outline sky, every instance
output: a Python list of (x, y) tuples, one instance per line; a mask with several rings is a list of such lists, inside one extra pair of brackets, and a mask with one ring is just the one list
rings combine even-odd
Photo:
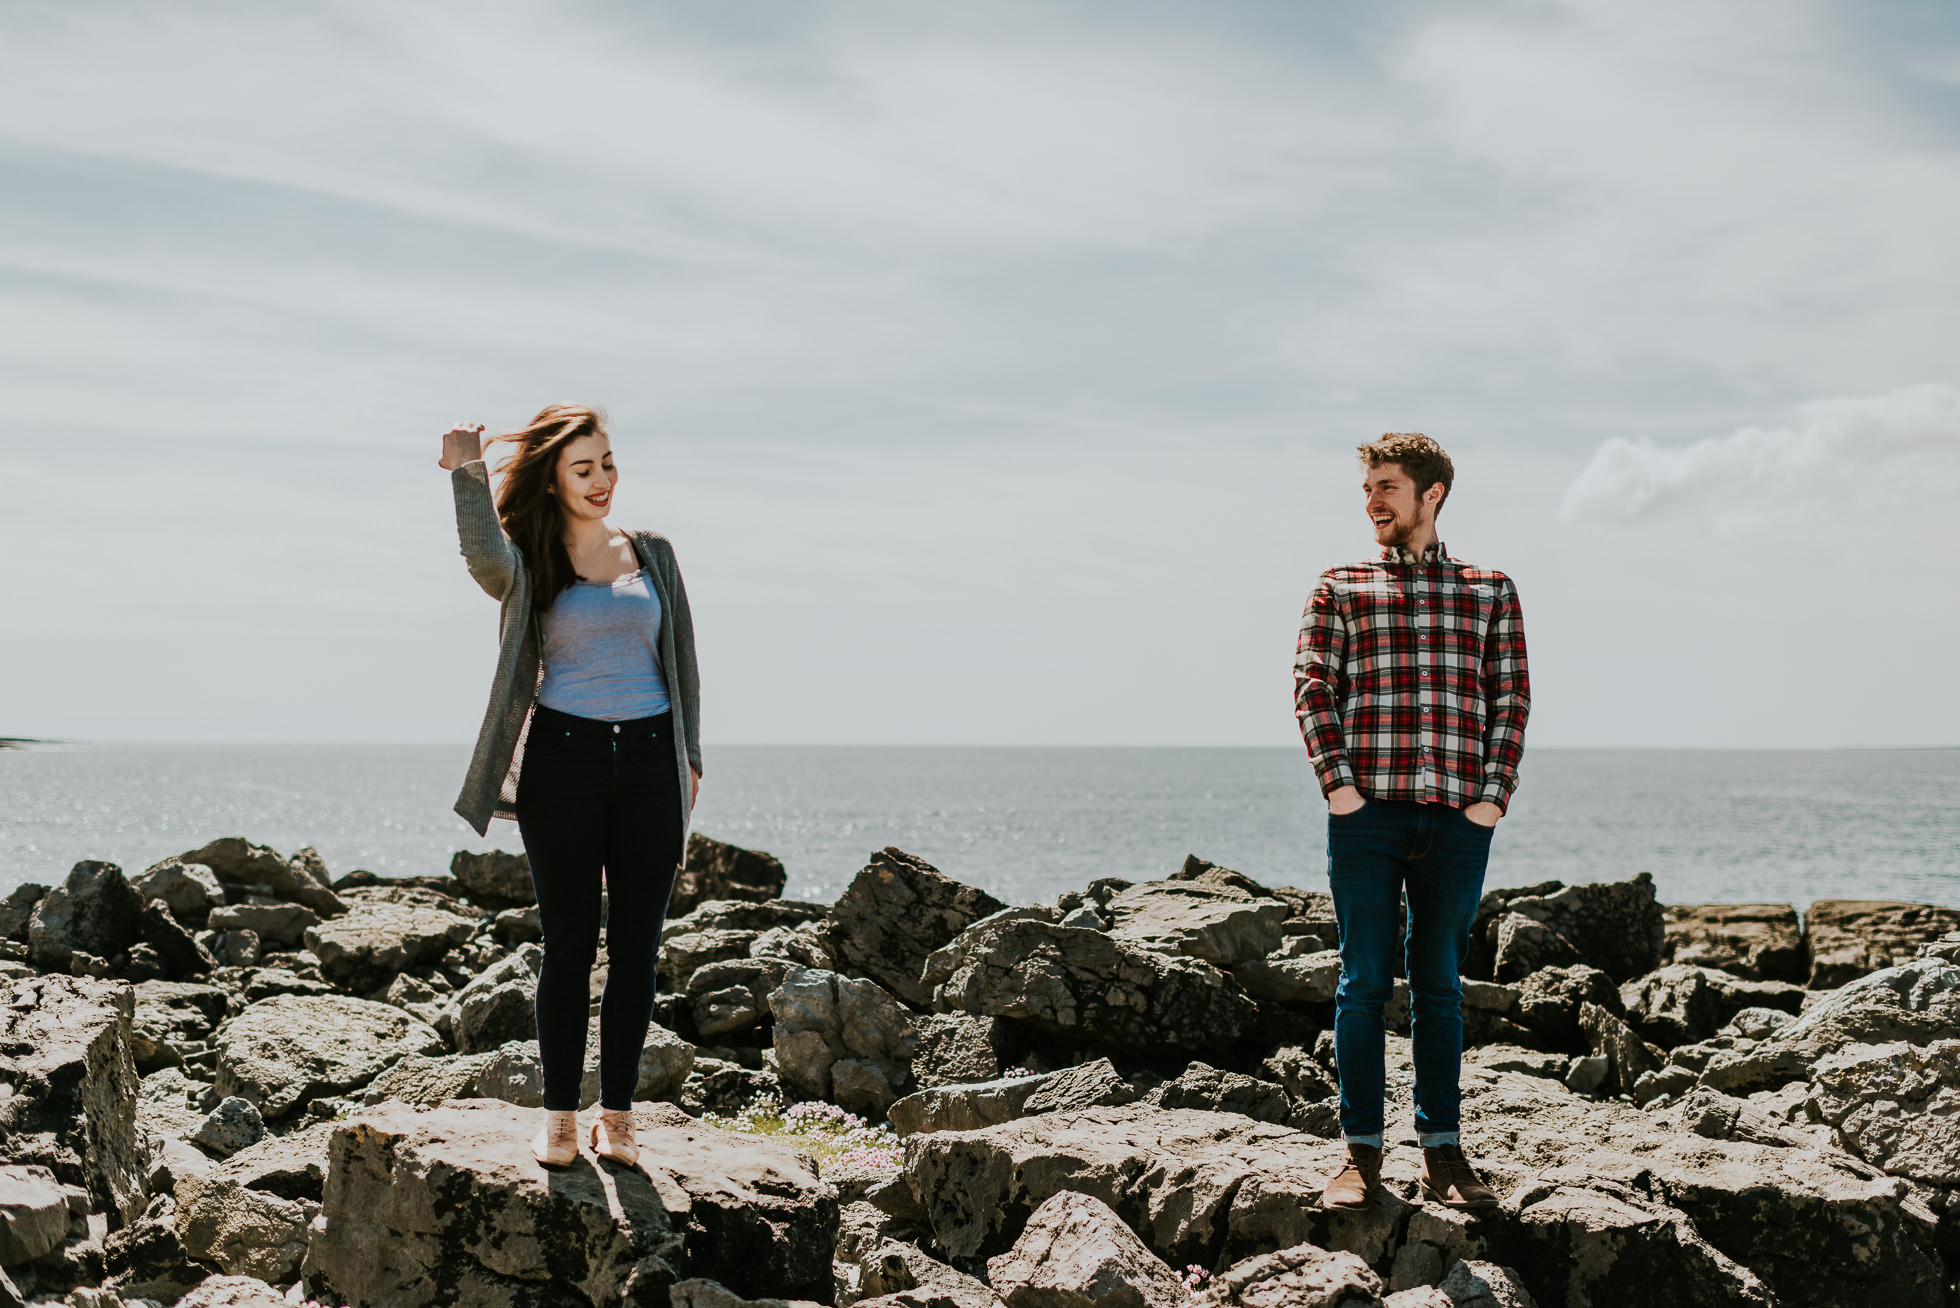
[(1372, 554), (1352, 448), (1385, 431), (1426, 431), (1451, 450), (1459, 475), (1440, 527), (1452, 552), (1517, 580), (1532, 650), (1532, 744), (1575, 748), (1960, 745), (1960, 513), (1960, 11), (1939, 3), (1131, 3), (321, 3), (10, 1), (0, 19), (0, 735), (109, 740), (468, 741), (495, 661), (497, 610), (463, 571), (438, 439), (457, 420), (508, 431), (559, 399), (606, 405), (622, 475), (614, 521), (668, 533), (686, 575), (700, 649), (704, 743), (1283, 745), (1296, 741), (1290, 671), (1301, 606), (1322, 567)]

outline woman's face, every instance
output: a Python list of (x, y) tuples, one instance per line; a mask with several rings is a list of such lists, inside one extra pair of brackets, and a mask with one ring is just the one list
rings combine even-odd
[(569, 519), (602, 520), (608, 515), (617, 478), (609, 438), (600, 434), (588, 434), (571, 441), (560, 450), (552, 488)]

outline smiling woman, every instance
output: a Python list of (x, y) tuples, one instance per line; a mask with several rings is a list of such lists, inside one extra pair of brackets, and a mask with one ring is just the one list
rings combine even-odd
[(682, 859), (700, 765), (693, 631), (685, 591), (670, 544), (656, 533), (620, 531), (606, 523), (618, 474), (603, 412), (590, 406), (558, 403), (505, 439), (518, 448), (503, 464), (504, 483), (493, 508), (479, 425), (462, 423), (444, 435), (441, 465), (451, 473), (460, 542), (472, 575), (503, 606), (502, 651), (491, 699), (457, 809), (481, 834), (493, 813), (517, 819), (535, 887), (544, 951), (535, 997), (546, 1119), (531, 1147), (540, 1164), (559, 1167), (576, 1160), (589, 987), (603, 920), (609, 965), (600, 1011), (600, 1112), (592, 1127), (592, 1151), (631, 1167), (637, 1159), (630, 1109), (654, 997), (654, 966), (670, 892)]

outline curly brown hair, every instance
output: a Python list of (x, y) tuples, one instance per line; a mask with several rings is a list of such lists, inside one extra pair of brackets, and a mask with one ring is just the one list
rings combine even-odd
[(1448, 455), (1436, 441), (1420, 433), (1386, 433), (1378, 439), (1356, 447), (1362, 461), (1369, 469), (1388, 464), (1398, 465), (1415, 483), (1419, 497), (1432, 485), (1442, 484), (1444, 494), (1437, 506), (1439, 510), (1446, 502), (1453, 484), (1454, 473), (1453, 464)]
[(566, 444), (588, 434), (607, 435), (605, 410), (578, 403), (558, 403), (541, 410), (523, 429), (494, 439), (515, 444), (517, 450), (497, 467), (503, 479), (496, 506), (505, 531), (521, 552), (533, 584), (532, 606), (541, 614), (577, 579), (564, 539), (565, 513), (552, 489), (560, 452)]

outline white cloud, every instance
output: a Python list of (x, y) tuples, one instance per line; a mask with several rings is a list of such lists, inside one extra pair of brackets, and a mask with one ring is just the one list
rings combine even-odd
[(1783, 521), (1821, 503), (1868, 505), (1886, 491), (1911, 493), (1960, 474), (1960, 390), (1942, 383), (1900, 388), (1880, 396), (1820, 400), (1800, 406), (1793, 427), (1768, 429), (1753, 426), (1679, 447), (1658, 446), (1646, 439), (1612, 438), (1603, 443), (1565, 494), (1560, 513), (1568, 520), (1637, 523), (1712, 512), (1719, 526), (1742, 530)]

